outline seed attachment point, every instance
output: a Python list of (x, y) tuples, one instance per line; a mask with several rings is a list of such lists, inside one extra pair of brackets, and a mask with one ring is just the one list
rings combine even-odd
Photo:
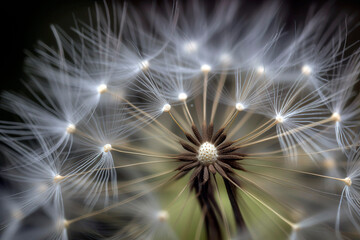
[(286, 120), (285, 119), (283, 116), (279, 115), (277, 115), (275, 119), (277, 122), (278, 123), (282, 123)]
[(304, 65), (301, 70), (303, 74), (308, 76), (309, 75), (312, 73), (312, 70), (310, 66), (308, 65)]
[(266, 71), (265, 70), (264, 66), (258, 66), (256, 70), (257, 73), (261, 75), (262, 74)]
[(195, 41), (191, 41), (187, 43), (184, 46), (184, 50), (189, 53), (191, 53), (197, 51), (198, 47), (197, 43)]
[(241, 103), (236, 103), (235, 108), (239, 111), (243, 111), (245, 108), (245, 106)]
[(58, 174), (56, 176), (55, 174), (53, 181), (54, 179), (54, 183), (57, 183), (64, 179), (64, 176), (62, 176)]
[(162, 109), (163, 112), (169, 112), (171, 109), (171, 105), (169, 104), (165, 104)]
[(342, 181), (344, 181), (346, 185), (350, 187), (352, 185), (352, 181), (351, 178), (347, 177)]
[(182, 92), (182, 94), (181, 92), (178, 96), (178, 99), (181, 101), (185, 101), (187, 98), (188, 97), (187, 94)]
[(162, 210), (158, 212), (156, 216), (157, 218), (160, 222), (164, 222), (168, 220), (169, 218), (169, 213), (167, 211), (163, 210)]
[(207, 73), (211, 71), (211, 66), (206, 64), (204, 64), (201, 66), (201, 70), (203, 73)]
[(106, 153), (110, 151), (111, 151), (112, 147), (111, 144), (105, 144), (103, 148), (103, 151)]
[(76, 130), (76, 126), (73, 124), (69, 124), (66, 129), (66, 132), (69, 134), (71, 134), (75, 132)]
[(341, 120), (341, 115), (339, 113), (335, 112), (334, 112), (331, 117), (332, 120), (336, 122), (340, 122)]
[(149, 61), (145, 60), (140, 63), (140, 68), (144, 71), (148, 69), (150, 65)]
[(102, 94), (106, 92), (107, 90), (107, 85), (105, 84), (100, 84), (97, 88), (97, 92), (100, 94)]

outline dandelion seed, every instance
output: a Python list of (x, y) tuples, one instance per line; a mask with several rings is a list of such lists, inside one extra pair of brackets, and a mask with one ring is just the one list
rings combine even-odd
[(106, 153), (110, 151), (111, 151), (112, 147), (111, 144), (105, 144), (103, 148), (103, 151)]
[(246, 108), (245, 107), (242, 103), (236, 103), (236, 106), (235, 106), (238, 111), (242, 111)]
[(171, 109), (171, 105), (167, 104), (165, 104), (162, 109), (163, 112), (169, 112)]
[(100, 84), (97, 88), (97, 92), (100, 94), (102, 94), (106, 92), (107, 90), (107, 85), (105, 84)]
[(309, 75), (312, 73), (312, 70), (310, 66), (308, 65), (304, 65), (301, 70), (302, 70), (302, 72), (303, 74), (308, 76)]
[(195, 41), (191, 41), (187, 43), (184, 46), (184, 50), (189, 53), (191, 53), (197, 51), (198, 47), (197, 43)]
[(73, 134), (76, 130), (76, 126), (73, 124), (69, 124), (66, 129), (66, 132), (70, 134)]
[(205, 73), (207, 73), (211, 71), (211, 66), (210, 66), (206, 64), (205, 64), (201, 66), (201, 71)]
[(259, 66), (259, 68), (258, 66), (256, 70), (258, 74), (263, 74), (265, 72), (265, 68), (263, 66)]
[(169, 218), (169, 213), (167, 211), (163, 210), (159, 211), (157, 214), (157, 218), (160, 222), (164, 222), (168, 220)]
[(278, 123), (282, 123), (286, 120), (285, 119), (283, 116), (279, 115), (278, 114), (275, 118)]
[(140, 66), (143, 71), (148, 69), (150, 65), (149, 61), (145, 60), (141, 62), (140, 65)]
[(185, 101), (187, 98), (188, 97), (186, 93), (181, 93), (178, 95), (178, 99), (181, 101)]
[(341, 117), (339, 113), (335, 112), (334, 112), (331, 117), (332, 120), (336, 122), (340, 122), (341, 121)]

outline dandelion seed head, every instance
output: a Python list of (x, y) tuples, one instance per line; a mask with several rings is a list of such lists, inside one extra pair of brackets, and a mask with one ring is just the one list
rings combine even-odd
[(169, 215), (168, 211), (164, 210), (160, 210), (162, 211), (158, 211), (156, 215), (156, 218), (159, 220), (157, 221), (163, 222), (167, 221), (169, 219)]
[(103, 147), (103, 152), (107, 153), (107, 152), (111, 151), (112, 147), (111, 144), (105, 144)]
[(239, 111), (243, 111), (245, 108), (245, 106), (241, 103), (236, 103), (235, 108)]
[(76, 130), (76, 126), (73, 124), (69, 124), (66, 129), (66, 132), (69, 134), (71, 134), (75, 132)]
[(206, 164), (205, 165), (214, 163), (217, 159), (218, 155), (217, 149), (216, 149), (215, 145), (208, 142), (204, 142), (199, 148), (197, 158), (202, 164)]
[(178, 95), (178, 99), (181, 101), (185, 101), (187, 98), (188, 97), (186, 93), (183, 92)]
[(304, 65), (301, 70), (303, 74), (308, 76), (309, 75), (312, 73), (312, 68), (308, 65)]
[(101, 94), (105, 93), (108, 89), (106, 84), (101, 84), (97, 87), (97, 91), (100, 95)]
[(163, 112), (169, 112), (171, 109), (171, 105), (169, 104), (165, 104), (162, 109)]
[(211, 66), (207, 64), (203, 64), (201, 67), (201, 71), (204, 73), (207, 73), (211, 71)]

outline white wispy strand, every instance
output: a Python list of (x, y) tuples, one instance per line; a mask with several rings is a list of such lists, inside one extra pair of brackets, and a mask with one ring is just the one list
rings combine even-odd
[[(297, 150), (296, 146), (299, 144), (304, 150), (306, 152), (313, 152), (319, 148), (315, 147), (320, 143), (321, 145), (321, 138), (319, 139), (319, 131), (318, 126), (307, 127), (307, 125), (318, 122), (327, 118), (331, 117), (331, 115), (327, 113), (322, 100), (318, 95), (317, 91), (307, 91), (306, 88), (307, 83), (302, 78), (298, 78), (290, 84), (286, 83), (274, 83), (267, 93), (268, 99), (267, 98), (268, 106), (263, 111), (271, 120), (271, 118), (277, 121), (276, 128), (280, 143), (286, 154), (293, 160), (297, 160)], [(313, 140), (314, 135), (318, 137), (317, 139)]]
[[(345, 211), (347, 213), (346, 215), (354, 226), (356, 227), (357, 231), (360, 231), (360, 163), (360, 148), (356, 147), (351, 150), (347, 160), (348, 162), (346, 169), (346, 179), (350, 180), (349, 184), (345, 185), (342, 192), (340, 200), (338, 209), (338, 213), (336, 221), (336, 229), (339, 236), (339, 230), (341, 226), (340, 224), (341, 210)], [(345, 209), (343, 208), (345, 203)], [(359, 144), (358, 142), (355, 144)]]

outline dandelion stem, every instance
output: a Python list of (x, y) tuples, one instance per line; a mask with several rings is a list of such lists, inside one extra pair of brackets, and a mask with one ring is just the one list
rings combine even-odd
[(207, 113), (206, 115), (207, 101), (207, 94), (208, 78), (208, 71), (206, 71), (205, 70), (204, 75), (203, 86), (204, 84), (203, 93), (203, 125), (206, 126), (206, 117)]
[(207, 209), (206, 211), (206, 206), (204, 206), (202, 210), (201, 219), (200, 217), (199, 222), (196, 229), (197, 229), (196, 231), (195, 238), (193, 239), (198, 240), (199, 240), (201, 235), (202, 230), (204, 223), (206, 213)]
[(139, 178), (125, 182), (123, 182), (120, 186), (119, 184), (117, 188), (119, 189), (135, 184), (152, 179), (169, 174), (170, 173), (174, 171), (165, 171), (167, 172), (158, 173), (147, 176), (140, 178)]
[(215, 186), (216, 194), (217, 192), (217, 197), (219, 202), (222, 218), (224, 222), (225, 227), (227, 236), (227, 239), (231, 239), (231, 237), (228, 220), (226, 216), (225, 210), (222, 204), (221, 203), (223, 202), (221, 198), (220, 192), (218, 187), (218, 183), (217, 182), (216, 177), (214, 177)]
[(229, 178), (227, 176), (227, 179), (244, 193), (254, 199), (269, 210), (277, 216), (291, 227), (294, 228), (295, 224), (291, 222), (291, 221), (287, 219), (277, 212), (272, 208), (264, 202), (246, 190), (242, 188), (237, 184)]
[(299, 170), (284, 168), (272, 166), (259, 164), (243, 163), (242, 164), (242, 165), (246, 165), (253, 166), (261, 167), (275, 169), (292, 172), (309, 175), (324, 178), (331, 179), (343, 182), (346, 184), (348, 184), (348, 181), (345, 177), (344, 179), (340, 178), (323, 175), (309, 172)]
[(240, 111), (236, 111), (230, 119), (227, 124), (226, 123), (224, 127), (226, 132), (227, 131), (228, 131), (236, 118), (238, 116), (239, 112)]
[(253, 142), (252, 142), (245, 144), (239, 146), (244, 147), (245, 147), (260, 143), (271, 140), (281, 137), (293, 134), (305, 129), (317, 126), (334, 120), (333, 119), (332, 117), (325, 119), (318, 122), (316, 122), (303, 126), (290, 130), (287, 131), (281, 134), (280, 134), (266, 138)]
[(170, 110), (169, 112), (168, 112), (171, 117), (176, 124), (181, 130), (183, 133), (187, 133), (186, 132), (184, 129), (175, 118), (171, 112)]
[(184, 105), (185, 108), (189, 118), (190, 118), (191, 124), (195, 123), (194, 122), (189, 110), (187, 104), (186, 100), (183, 101)]
[(168, 205), (165, 209), (166, 210), (167, 210), (176, 202), (186, 189), (189, 185), (189, 184), (190, 183), (186, 184), (183, 188), (178, 194)]
[(144, 156), (149, 157), (161, 158), (172, 159), (177, 159), (177, 157), (175, 156), (158, 155), (149, 154), (137, 152), (132, 152), (118, 149), (118, 148), (111, 147), (111, 150), (122, 153), (129, 154)]
[(260, 126), (258, 127), (254, 130), (242, 137), (235, 140), (234, 141), (234, 142), (238, 142), (251, 136), (251, 137), (248, 141), (253, 139), (257, 137), (268, 130), (269, 128), (273, 127), (276, 123), (276, 121), (271, 124), (261, 131), (259, 133), (255, 134), (253, 133), (255, 133), (263, 128), (271, 122), (275, 120), (271, 119), (269, 120)]
[(241, 119), (235, 126), (231, 132), (229, 132), (228, 137), (231, 138), (247, 121), (253, 114), (252, 112), (246, 112), (246, 113)]
[[(121, 145), (121, 148), (127, 150), (139, 152), (146, 154), (153, 155), (157, 155), (157, 153), (149, 151), (150, 150), (144, 149), (140, 149), (138, 146), (135, 148), (130, 147), (125, 145)], [(169, 156), (178, 156), (178, 154), (173, 154), (171, 155), (166, 155)]]
[(210, 123), (213, 123), (215, 115), (218, 105), (221, 93), (226, 79), (227, 73), (227, 72), (225, 69), (221, 74), (220, 78), (216, 92), (216, 94), (214, 99), (212, 108), (211, 115)]

